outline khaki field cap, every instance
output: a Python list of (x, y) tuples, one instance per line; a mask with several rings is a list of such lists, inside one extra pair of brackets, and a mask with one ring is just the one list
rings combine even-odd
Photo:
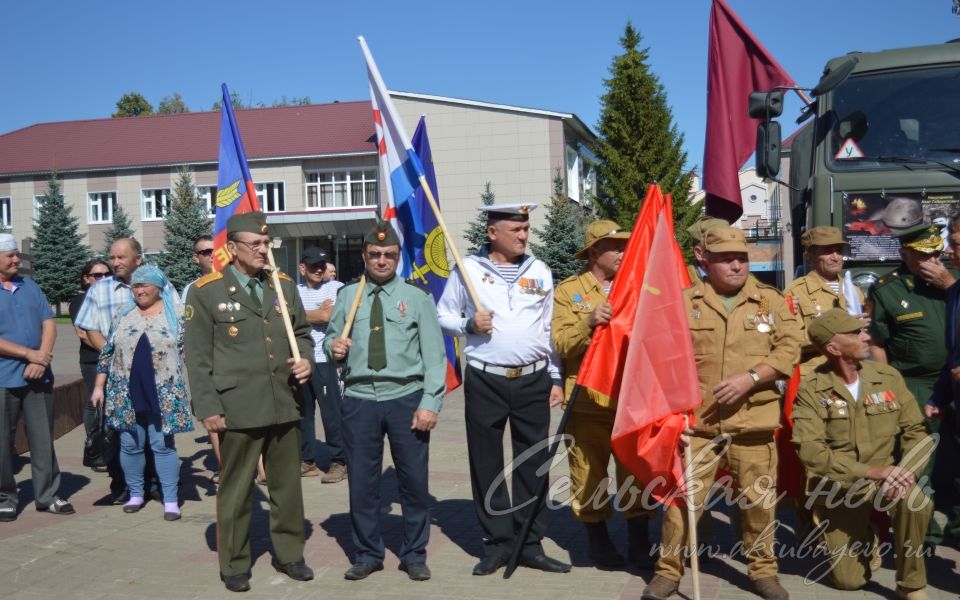
[(687, 228), (688, 234), (697, 242), (703, 242), (703, 237), (706, 231), (712, 228), (729, 226), (729, 222), (723, 219), (705, 215), (698, 219), (697, 221)]
[(599, 220), (590, 224), (587, 229), (585, 236), (585, 246), (575, 254), (575, 258), (583, 260), (587, 259), (588, 249), (598, 242), (603, 239), (629, 239), (631, 232), (623, 230), (617, 223), (607, 220)]
[(829, 226), (819, 226), (808, 230), (801, 236), (801, 244), (806, 248), (817, 246), (831, 246), (835, 245), (848, 244), (843, 238), (842, 232), (838, 228)]
[(720, 226), (711, 228), (705, 232), (702, 243), (706, 251), (714, 253), (731, 252), (748, 253), (748, 248), (743, 231), (737, 228), (729, 226)]
[(829, 342), (835, 334), (858, 332), (868, 326), (868, 322), (853, 317), (841, 308), (833, 308), (812, 321), (808, 327), (808, 333), (811, 341), (818, 346), (823, 346)]

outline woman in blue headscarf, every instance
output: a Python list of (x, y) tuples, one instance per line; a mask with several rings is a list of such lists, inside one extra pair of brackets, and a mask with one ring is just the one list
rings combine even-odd
[(136, 269), (131, 278), (132, 298), (115, 316), (110, 339), (101, 351), (96, 382), (90, 401), (96, 406), (105, 401), (108, 425), (120, 432), (120, 461), (130, 493), (130, 500), (122, 509), (128, 513), (138, 512), (144, 504), (144, 445), (148, 440), (153, 453), (164, 499), (164, 518), (169, 521), (180, 519), (177, 492), (180, 466), (172, 434), (194, 430), (184, 376), (183, 335), (178, 302), (165, 291), (168, 278), (154, 265), (144, 265)]

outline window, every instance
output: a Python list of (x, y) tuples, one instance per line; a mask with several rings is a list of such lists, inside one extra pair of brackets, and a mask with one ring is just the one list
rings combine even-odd
[(307, 173), (306, 193), (308, 209), (325, 209), (370, 206), (376, 206), (378, 201), (377, 174), (375, 169), (357, 169), (359, 170), (313, 172)]
[(112, 221), (113, 211), (117, 204), (117, 196), (116, 192), (93, 192), (88, 194), (88, 223), (92, 224), (101, 223), (109, 223)]
[(570, 199), (578, 203), (581, 203), (581, 186), (583, 181), (582, 164), (579, 154), (574, 148), (567, 146), (566, 151), (567, 181), (567, 194)]
[(204, 203), (207, 209), (208, 214), (210, 217), (214, 217), (216, 209), (216, 203), (215, 203), (217, 191), (217, 186), (197, 186), (196, 190), (198, 195)]
[(142, 190), (142, 220), (160, 220), (164, 218), (169, 211), (170, 205), (170, 189), (148, 189)]
[(277, 212), (284, 212), (285, 208), (284, 195), (284, 185), (281, 181), (274, 183), (264, 183), (255, 185), (258, 203), (262, 211), (266, 213)]
[(36, 195), (33, 199), (32, 205), (33, 213), (33, 223), (35, 224), (39, 222), (40, 216), (40, 209), (45, 195)]
[(0, 199), (0, 229), (9, 229), (12, 227), (11, 208), (11, 198), (5, 197)]

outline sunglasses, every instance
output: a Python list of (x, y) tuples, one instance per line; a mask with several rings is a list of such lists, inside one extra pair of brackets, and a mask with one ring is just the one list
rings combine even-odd
[(195, 254), (206, 257), (211, 257), (214, 251), (211, 247), (210, 249), (199, 250), (195, 251)]
[(91, 272), (86, 275), (87, 277), (91, 277), (98, 280), (108, 276), (111, 274), (108, 272)]
[(391, 251), (387, 252), (371, 251), (366, 253), (370, 259), (377, 260), (383, 257), (389, 260), (393, 261), (398, 259), (399, 253)]

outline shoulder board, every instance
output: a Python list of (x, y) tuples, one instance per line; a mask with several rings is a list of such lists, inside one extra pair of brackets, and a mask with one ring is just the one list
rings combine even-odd
[(280, 271), (277, 271), (277, 272), (279, 279), (287, 281), (293, 283), (295, 283), (293, 279), (285, 273)]
[(895, 271), (878, 279), (874, 285), (874, 289), (879, 288), (895, 280), (898, 273)]
[(564, 279), (558, 284), (557, 283), (557, 287), (561, 286), (569, 282), (572, 282), (578, 280), (581, 274), (577, 273), (570, 276)]
[(776, 287), (765, 283), (755, 278), (754, 283), (758, 289), (765, 290), (771, 290), (775, 292), (779, 295), (782, 295), (782, 292)]
[(196, 281), (192, 287), (201, 288), (211, 282), (224, 278), (222, 272), (218, 271), (212, 271), (212, 272), (202, 277)]
[(428, 295), (432, 295), (431, 291), (423, 285), (420, 280), (415, 280), (407, 279), (402, 281), (403, 283), (420, 291)]

